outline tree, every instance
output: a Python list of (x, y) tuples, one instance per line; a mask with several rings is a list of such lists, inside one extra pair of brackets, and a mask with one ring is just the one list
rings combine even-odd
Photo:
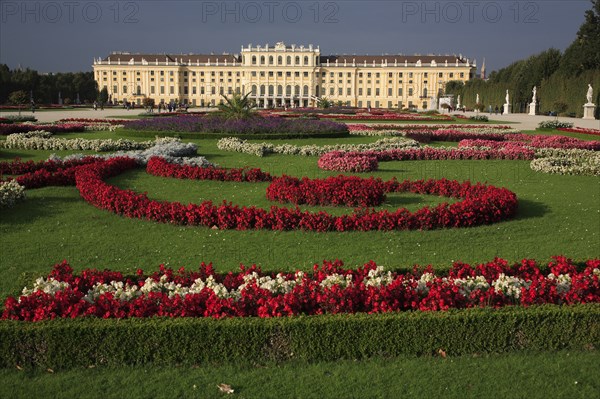
[(560, 67), (560, 72), (566, 76), (577, 76), (587, 70), (596, 70), (600, 69), (600, 0), (591, 0), (592, 4), (592, 9), (585, 12), (585, 21), (581, 26), (578, 32), (575, 40), (565, 51)]
[(559, 114), (563, 114), (568, 108), (568, 104), (565, 104), (567, 103), (560, 101), (558, 101), (553, 104), (553, 105), (556, 116), (558, 119)]
[(229, 97), (222, 95), (225, 101), (217, 106), (220, 111), (220, 115), (227, 119), (247, 119), (254, 116), (254, 110), (255, 106), (253, 102), (248, 98), (251, 93), (244, 95), (236, 93)]
[(331, 107), (332, 105), (333, 107), (333, 102), (325, 97), (324, 97), (317, 99), (317, 107), (322, 109), (326, 109)]
[(107, 103), (108, 101), (109, 96), (107, 88), (104, 88), (99, 92), (98, 97), (98, 101), (102, 104)]
[(14, 105), (17, 105), (19, 110), (19, 117), (21, 114), (21, 107), (25, 104), (27, 103), (28, 97), (26, 92), (22, 90), (17, 91), (13, 92), (9, 95), (9, 102)]

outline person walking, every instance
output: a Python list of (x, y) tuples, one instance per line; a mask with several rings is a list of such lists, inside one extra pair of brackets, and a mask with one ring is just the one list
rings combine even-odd
[(93, 106), (94, 111), (97, 111), (98, 105), (97, 101), (94, 101)]
[(31, 103), (31, 110), (34, 115), (35, 113), (36, 106), (34, 101), (32, 98)]

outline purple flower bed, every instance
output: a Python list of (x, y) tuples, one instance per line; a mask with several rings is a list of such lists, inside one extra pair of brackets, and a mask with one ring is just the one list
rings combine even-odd
[(255, 118), (243, 120), (228, 120), (215, 117), (189, 116), (179, 116), (177, 117), (151, 118), (132, 121), (126, 123), (126, 127), (130, 129), (145, 131), (201, 132), (206, 133), (248, 134), (272, 134), (283, 133), (306, 134), (335, 133), (343, 133), (348, 131), (347, 125), (330, 121), (326, 121), (299, 119), (269, 118)]

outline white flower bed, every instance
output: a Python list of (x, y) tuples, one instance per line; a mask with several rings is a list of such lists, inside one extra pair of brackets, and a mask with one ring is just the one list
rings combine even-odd
[[(156, 141), (152, 142), (153, 146), (144, 150), (124, 151), (103, 155), (92, 155), (97, 158), (108, 159), (126, 156), (136, 160), (138, 164), (144, 165), (153, 157), (160, 157), (171, 163), (182, 165), (201, 167), (210, 167), (216, 165), (208, 161), (205, 157), (197, 156), (197, 146), (192, 143), (183, 143), (177, 138), (165, 137), (167, 138), (157, 138)], [(82, 154), (74, 154), (62, 157), (52, 154), (47, 160), (62, 161), (66, 161), (75, 159), (79, 159), (91, 156)]]
[(21, 133), (16, 133), (16, 135), (18, 135), (22, 137), (23, 138), (40, 138), (45, 139), (49, 138), (53, 136), (53, 133), (41, 130), (37, 130), (39, 131), (32, 131)]
[(536, 158), (530, 164), (531, 169), (538, 172), (555, 174), (570, 175), (581, 175), (600, 176), (600, 152), (594, 151), (575, 149), (536, 149)]
[(24, 187), (18, 184), (15, 180), (4, 182), (0, 182), (0, 208), (7, 208), (12, 206), (19, 201), (23, 200), (25, 198)]
[(85, 131), (108, 131), (113, 132), (117, 130), (126, 127), (123, 125), (112, 125), (109, 123), (90, 123), (85, 125)]
[(546, 120), (548, 121), (543, 121), (538, 124), (538, 127), (542, 129), (550, 129), (567, 128), (571, 128), (575, 125), (574, 124), (570, 122), (563, 122), (556, 120)]
[(332, 151), (381, 151), (391, 149), (419, 147), (419, 143), (414, 140), (401, 138), (385, 138), (369, 144), (350, 144), (328, 145), (322, 146), (312, 145), (300, 146), (288, 144), (283, 144), (277, 145), (270, 143), (250, 143), (239, 138), (229, 137), (218, 141), (217, 146), (220, 150), (247, 153), (262, 157), (268, 154), (274, 153), (288, 155), (319, 156)]
[(5, 148), (16, 149), (39, 150), (82, 150), (104, 152), (109, 151), (146, 149), (154, 145), (154, 141), (138, 142), (125, 139), (120, 139), (116, 140), (110, 139), (84, 139), (80, 138), (72, 139), (59, 138), (33, 137), (27, 137), (23, 134), (19, 133), (8, 135), (4, 145)]

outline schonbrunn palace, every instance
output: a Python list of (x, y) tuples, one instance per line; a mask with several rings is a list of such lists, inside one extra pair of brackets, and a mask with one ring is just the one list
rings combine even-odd
[(432, 100), (442, 95), (446, 82), (453, 80), (466, 81), (473, 78), (476, 72), (476, 62), (457, 55), (338, 55), (322, 56), (319, 47), (288, 45), (278, 43), (274, 46), (242, 47), (240, 55), (188, 54), (183, 55), (114, 53), (104, 59), (95, 59), (93, 67), (99, 90), (106, 88), (111, 102), (129, 101), (142, 105), (144, 98), (152, 98), (157, 103), (176, 102), (193, 106), (215, 105), (223, 101), (223, 97), (235, 93), (249, 94), (259, 107), (304, 107), (315, 106), (318, 99), (324, 97), (336, 103), (356, 107), (429, 109)]

